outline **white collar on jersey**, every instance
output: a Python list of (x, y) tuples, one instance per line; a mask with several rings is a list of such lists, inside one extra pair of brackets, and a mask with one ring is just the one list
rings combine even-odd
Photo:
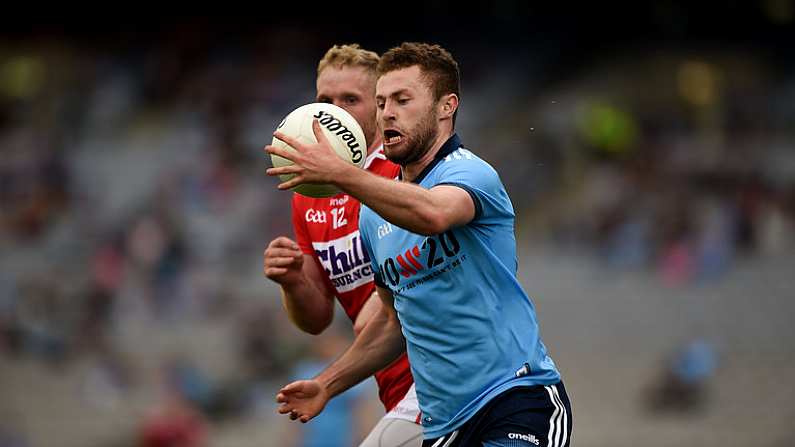
[(385, 160), (387, 159), (383, 152), (383, 144), (381, 144), (371, 153), (367, 157), (364, 165), (364, 169), (368, 169), (371, 164), (376, 158), (380, 159)]

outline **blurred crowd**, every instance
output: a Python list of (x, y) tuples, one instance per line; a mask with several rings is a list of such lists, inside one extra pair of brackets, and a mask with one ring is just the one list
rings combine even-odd
[[(214, 418), (246, 407), (246, 397), (259, 381), (284, 377), (303, 351), (277, 329), (288, 324), (280, 314), (278, 293), (261, 277), (261, 254), (270, 237), (289, 233), (289, 195), (278, 192), (262, 173), (267, 165), (261, 149), (286, 108), (311, 99), (313, 66), (277, 67), (269, 62), (268, 48), (250, 47), (241, 55), (232, 48), (212, 49), (191, 39), (191, 30), (161, 46), (110, 51), (47, 40), (3, 47), (0, 59), (0, 189), (2, 216), (0, 223), (0, 353), (6, 358), (32, 357), (58, 369), (87, 356), (95, 360), (98, 380), (86, 380), (89, 385), (121, 395), (139, 385), (142, 373), (129, 351), (155, 350), (157, 335), (131, 340), (125, 327), (203, 326), (219, 320), (235, 330), (237, 355), (232, 356), (239, 377), (214, 377), (196, 366), (190, 352), (175, 358), (158, 352), (157, 369), (163, 371), (163, 388), (164, 412), (176, 414), (176, 425), (193, 427), (193, 422), (179, 422), (185, 402)], [(144, 445), (173, 445), (154, 441)]]
[[(267, 37), (217, 43), (188, 26), (168, 34), (155, 44), (122, 42), (85, 44), (51, 39), (0, 42), (0, 363), (26, 359), (59, 371), (89, 359), (92, 365), (84, 380), (84, 399), (118, 399), (147, 387), (159, 390), (141, 420), (137, 446), (207, 446), (207, 426), (254, 410), (310, 356), (311, 339), (298, 336), (282, 312), (278, 290), (261, 275), (262, 251), (271, 237), (290, 234), (289, 194), (278, 192), (263, 170), (270, 164), (262, 150), (278, 120), (295, 107), (313, 100), (315, 62), (330, 43), (297, 38), (286, 59), (278, 41)], [(528, 59), (485, 68), (468, 65), (478, 50), (462, 48), (463, 97), (458, 130), (465, 144), (496, 166), (514, 200), (519, 238), (585, 254), (599, 264), (623, 271), (651, 271), (667, 286), (681, 287), (720, 279), (738, 259), (792, 252), (795, 246), (795, 74), (754, 51), (708, 48), (696, 52), (672, 48), (641, 58), (642, 50), (626, 50), (582, 69), (550, 71)], [(232, 343), (223, 354), (203, 352), (204, 344), (177, 354), (158, 344), (158, 337), (176, 328), (218, 327), (225, 327)], [(24, 446), (25, 441), (4, 433), (0, 423), (0, 446)], [(151, 359), (156, 379), (148, 377), (141, 366)]]
[[(675, 286), (721, 278), (738, 256), (772, 255), (793, 252), (793, 222), (795, 218), (795, 133), (792, 123), (795, 82), (791, 74), (751, 53), (705, 50), (698, 56), (671, 51), (643, 58), (630, 52), (578, 79), (565, 81), (566, 88), (540, 94), (527, 117), (521, 117), (529, 128), (509, 150), (526, 158), (510, 160), (505, 169), (515, 184), (538, 177), (518, 207), (532, 213), (541, 226), (540, 238), (548, 238), (563, 246), (591, 249), (603, 264), (619, 269), (654, 269), (664, 284)], [(516, 173), (508, 166), (525, 167)]]

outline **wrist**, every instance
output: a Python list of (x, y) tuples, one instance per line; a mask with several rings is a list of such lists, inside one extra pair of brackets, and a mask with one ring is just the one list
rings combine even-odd
[(301, 288), (305, 282), (303, 272), (295, 272), (294, 274), (286, 275), (281, 278), (280, 279), (279, 283), (285, 292), (292, 292), (297, 290)]
[(332, 383), (333, 381), (331, 377), (327, 375), (326, 376), (324, 371), (314, 378), (317, 383), (319, 387), (320, 393), (324, 395), (326, 399), (330, 399), (332, 396), (332, 392), (331, 390), (333, 385)]
[(349, 163), (341, 163), (340, 168), (336, 170), (336, 173), (331, 181), (333, 184), (344, 191), (349, 193), (349, 187), (356, 182), (357, 176), (363, 169)]

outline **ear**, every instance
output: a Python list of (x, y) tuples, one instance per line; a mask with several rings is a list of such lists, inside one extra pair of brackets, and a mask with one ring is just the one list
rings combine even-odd
[(459, 100), (456, 94), (452, 93), (445, 95), (440, 98), (440, 119), (451, 119), (456, 111), (459, 104)]

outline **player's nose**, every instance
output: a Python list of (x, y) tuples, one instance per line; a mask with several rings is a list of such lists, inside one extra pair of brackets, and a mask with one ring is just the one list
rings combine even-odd
[(396, 107), (392, 106), (390, 101), (387, 101), (384, 105), (381, 116), (384, 121), (387, 121), (396, 119)]

